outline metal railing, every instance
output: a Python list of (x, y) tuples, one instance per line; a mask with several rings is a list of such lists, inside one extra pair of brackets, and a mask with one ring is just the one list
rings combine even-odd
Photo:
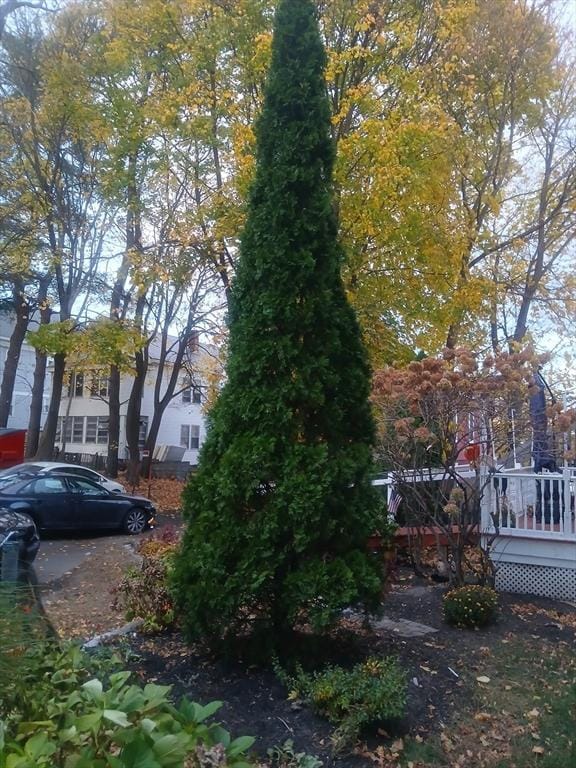
[(502, 471), (486, 476), (482, 501), (482, 532), (562, 540), (576, 540), (576, 528), (574, 514), (574, 501), (576, 486), (576, 468), (568, 467), (557, 473), (544, 472), (536, 473), (523, 470), (510, 470)]

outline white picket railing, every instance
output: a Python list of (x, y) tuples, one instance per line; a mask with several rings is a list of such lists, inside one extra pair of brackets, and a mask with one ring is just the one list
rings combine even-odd
[(489, 534), (494, 533), (532, 537), (540, 539), (576, 540), (576, 528), (574, 516), (574, 501), (576, 489), (576, 468), (568, 467), (557, 473), (542, 472), (537, 474), (523, 469), (500, 471), (490, 475), (482, 472), (481, 482), (483, 487), (482, 502), (482, 531)]

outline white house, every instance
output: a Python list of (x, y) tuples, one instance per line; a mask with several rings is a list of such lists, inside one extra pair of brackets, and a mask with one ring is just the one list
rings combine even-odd
[[(32, 391), (33, 377), (35, 365), (35, 349), (25, 341), (22, 346), (18, 364), (12, 400), (11, 411), (7, 424), (8, 428), (28, 429)], [(14, 316), (9, 311), (0, 311), (0, 382), (2, 378), (10, 340), (14, 327)], [(47, 376), (43, 405), (42, 424), (47, 413), (50, 396), (49, 376)], [(30, 330), (35, 330), (38, 326), (32, 317), (30, 324)]]
[[(62, 399), (55, 446), (68, 453), (97, 454), (106, 455), (108, 447), (108, 372), (89, 372), (71, 371), (69, 378), (69, 383)], [(198, 452), (205, 436), (205, 420), (203, 410), (206, 394), (206, 388), (198, 372), (202, 367), (202, 358), (209, 353), (196, 349), (190, 353), (186, 365), (180, 373), (174, 397), (165, 410), (157, 439), (157, 451), (160, 446), (176, 446), (184, 449), (182, 461), (197, 464)], [(143, 446), (153, 415), (153, 396), (158, 366), (158, 345), (153, 343), (151, 347), (148, 371), (141, 406), (140, 439)], [(119, 458), (127, 457), (125, 430), (127, 406), (133, 380), (131, 374), (123, 374), (121, 381), (121, 409)], [(171, 365), (167, 362), (164, 377), (166, 381), (171, 372)]]

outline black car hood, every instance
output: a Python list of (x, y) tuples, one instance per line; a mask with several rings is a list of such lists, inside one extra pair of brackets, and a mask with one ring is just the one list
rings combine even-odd
[(154, 504), (151, 500), (147, 498), (142, 496), (122, 493), (115, 493), (114, 496), (118, 498), (129, 500), (136, 504), (154, 508)]

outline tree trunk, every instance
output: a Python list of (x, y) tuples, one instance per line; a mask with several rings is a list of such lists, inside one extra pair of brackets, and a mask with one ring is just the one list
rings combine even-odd
[[(125, 234), (125, 250), (112, 291), (109, 316), (112, 321), (119, 322), (126, 313), (127, 298), (125, 294), (125, 286), (131, 262), (131, 252), (135, 249), (141, 249), (141, 229), (139, 205), (139, 193), (136, 180), (136, 173), (138, 157), (138, 149), (128, 157), (128, 170), (127, 203)], [(106, 470), (109, 476), (115, 478), (118, 474), (118, 468), (120, 433), (120, 400), (121, 372), (117, 365), (111, 365), (109, 380), (109, 416), (108, 431), (109, 437)]]
[(29, 458), (35, 456), (38, 449), (44, 396), (44, 391), (46, 376), (47, 358), (46, 354), (36, 349), (34, 376), (33, 377), (32, 396), (30, 410), (29, 421), (26, 440), (26, 457)]
[(193, 321), (193, 313), (191, 308), (188, 315), (187, 332), (180, 338), (177, 350), (170, 373), (165, 391), (162, 396), (161, 392), (167, 360), (166, 355), (167, 333), (164, 329), (162, 336), (162, 344), (157, 366), (154, 393), (154, 410), (151, 424), (145, 445), (148, 455), (142, 464), (141, 469), (142, 476), (148, 476), (159, 430), (163, 416), (168, 405), (174, 397), (185, 352), (191, 337)]
[[(36, 350), (31, 402), (29, 420), (26, 442), (26, 458), (34, 457), (38, 449), (46, 378), (47, 356), (44, 352)], [(51, 316), (51, 309), (46, 303), (48, 281), (44, 280), (40, 286), (39, 294), (40, 316), (40, 325), (49, 324)]]
[(29, 307), (23, 295), (23, 284), (19, 281), (13, 288), (14, 309), (16, 314), (16, 322), (9, 342), (0, 391), (0, 428), (6, 427), (10, 413), (16, 376), (21, 350), (29, 324)]
[(150, 471), (150, 467), (157, 441), (159, 431), (165, 410), (168, 402), (154, 409), (153, 416), (145, 443), (144, 449), (148, 452), (148, 456), (142, 460), (141, 471), (142, 476), (147, 477)]
[(141, 409), (142, 398), (148, 366), (147, 356), (143, 350), (139, 350), (135, 355), (136, 373), (128, 402), (126, 420), (126, 438), (129, 454), (127, 472), (127, 479), (129, 483), (136, 484), (139, 478), (140, 462), (140, 448), (139, 444)]
[(51, 460), (53, 456), (58, 417), (62, 394), (66, 362), (66, 357), (64, 353), (59, 353), (54, 356), (54, 365), (51, 398), (48, 414), (40, 439), (38, 448), (35, 458), (39, 460)]
[(118, 475), (119, 444), (120, 434), (120, 386), (121, 382), (120, 371), (117, 366), (113, 365), (110, 367), (109, 380), (109, 409), (108, 432), (108, 448), (106, 466), (106, 471), (109, 477), (114, 478)]

